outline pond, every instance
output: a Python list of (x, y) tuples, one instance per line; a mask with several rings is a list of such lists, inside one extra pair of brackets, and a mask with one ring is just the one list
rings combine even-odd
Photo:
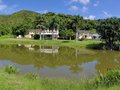
[(12, 64), (21, 69), (19, 74), (31, 73), (35, 73), (40, 75), (40, 77), (45, 78), (59, 78), (74, 79), (78, 80), (79, 79), (84, 79), (89, 78), (87, 79), (93, 78), (96, 74), (101, 73), (105, 73), (108, 69), (117, 68), (120, 66), (120, 52), (112, 51), (95, 50), (83, 49), (76, 49), (67, 47), (49, 46), (45, 46), (27, 45), (23, 45), (20, 44), (16, 45), (0, 45), (0, 67), (4, 67), (5, 65)]

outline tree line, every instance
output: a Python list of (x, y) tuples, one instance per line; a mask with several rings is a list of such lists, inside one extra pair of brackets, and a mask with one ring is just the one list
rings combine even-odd
[(42, 29), (40, 30), (47, 29), (58, 29), (60, 33), (60, 36), (64, 38), (65, 39), (69, 39), (69, 38), (73, 39), (75, 38), (75, 34), (77, 31), (78, 30), (95, 30), (95, 26), (96, 22), (95, 20), (84, 20), (82, 16), (76, 15), (72, 15), (58, 14), (51, 12), (49, 12), (45, 14), (40, 14), (35, 12), (23, 10), (22, 11), (14, 13), (15, 14), (9, 15), (0, 15), (0, 35), (8, 35), (6, 34), (18, 35), (16, 36), (20, 35), (24, 36), (24, 35), (29, 32), (27, 31), (30, 29)]

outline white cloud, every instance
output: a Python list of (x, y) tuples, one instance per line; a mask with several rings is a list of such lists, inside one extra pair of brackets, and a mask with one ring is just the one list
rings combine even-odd
[(71, 6), (69, 9), (69, 10), (74, 11), (78, 11), (80, 9), (76, 6)]
[(43, 10), (42, 12), (45, 14), (46, 13), (48, 13), (48, 10)]
[(7, 9), (8, 6), (3, 4), (0, 4), (0, 11), (2, 11), (6, 9)]
[(76, 2), (78, 2), (82, 4), (86, 5), (91, 2), (89, 1), (91, 0), (70, 0), (71, 3)]
[(9, 6), (5, 4), (4, 4), (3, 0), (0, 0), (0, 13), (4, 14), (2, 13), (7, 14), (8, 14), (12, 13), (16, 11), (20, 11), (17, 9), (18, 5), (13, 5)]
[(85, 5), (86, 5), (91, 1), (89, 0), (78, 0), (79, 2)]
[(92, 15), (91, 15), (87, 17), (84, 17), (84, 19), (86, 19), (95, 20), (96, 16)]
[(0, 13), (5, 14), (10, 14), (21, 10), (16, 8), (19, 6), (17, 5), (11, 5), (13, 6), (8, 6), (4, 9), (0, 11)]
[(98, 1), (96, 1), (96, 4), (95, 2), (93, 6), (96, 7), (98, 6), (100, 2)]
[(105, 11), (103, 11), (104, 16), (107, 17), (112, 17), (112, 14), (109, 13)]
[(6, 9), (7, 9), (8, 6), (4, 4), (3, 5), (3, 0), (0, 0), (0, 11), (2, 11)]
[(88, 8), (84, 6), (83, 6), (81, 10), (83, 13), (87, 13), (88, 12)]
[(48, 13), (48, 10), (44, 10), (40, 11), (36, 11), (36, 12), (44, 14)]

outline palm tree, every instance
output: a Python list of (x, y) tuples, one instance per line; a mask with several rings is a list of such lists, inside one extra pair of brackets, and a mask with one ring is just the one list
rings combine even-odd
[(57, 30), (59, 27), (59, 20), (55, 15), (55, 18), (54, 16), (49, 24), (49, 28), (53, 30)]
[(76, 33), (76, 40), (77, 42), (78, 34), (78, 30), (79, 30), (81, 25), (82, 25), (83, 18), (78, 15), (79, 16), (75, 16), (73, 19), (72, 23), (72, 27)]
[(35, 28), (38, 29), (44, 30), (46, 27), (46, 22), (45, 17), (41, 16), (37, 16), (39, 17), (36, 17), (35, 24)]
[[(35, 23), (35, 27), (36, 29), (40, 29), (40, 33), (42, 29), (42, 31), (46, 29), (46, 21), (45, 17), (41, 15), (41, 16), (36, 17)], [(41, 32), (40, 34), (40, 40), (41, 38)], [(42, 36), (44, 37), (44, 35)], [(43, 39), (44, 39), (45, 38), (43, 38)]]
[[(49, 30), (50, 28), (53, 32), (53, 30), (58, 30), (59, 28), (59, 20), (56, 16), (54, 17), (53, 17), (49, 24)], [(54, 35), (53, 33), (52, 37), (53, 39), (53, 35)]]

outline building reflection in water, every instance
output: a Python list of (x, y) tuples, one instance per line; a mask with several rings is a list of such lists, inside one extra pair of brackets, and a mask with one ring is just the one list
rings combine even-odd
[(24, 45), (25, 47), (32, 51), (35, 50), (34, 46), (36, 45), (32, 45), (30, 44), (28, 45)]
[(51, 46), (47, 47), (43, 46), (40, 46), (40, 52), (43, 53), (58, 53), (59, 51), (59, 47), (57, 46)]
[[(28, 45), (24, 45), (25, 47), (32, 51), (38, 51), (42, 53), (46, 53), (51, 54), (58, 53), (59, 51), (59, 47), (57, 46), (40, 46), (42, 45), (38, 46), (29, 44)], [(17, 45), (20, 46), (22, 45)]]

